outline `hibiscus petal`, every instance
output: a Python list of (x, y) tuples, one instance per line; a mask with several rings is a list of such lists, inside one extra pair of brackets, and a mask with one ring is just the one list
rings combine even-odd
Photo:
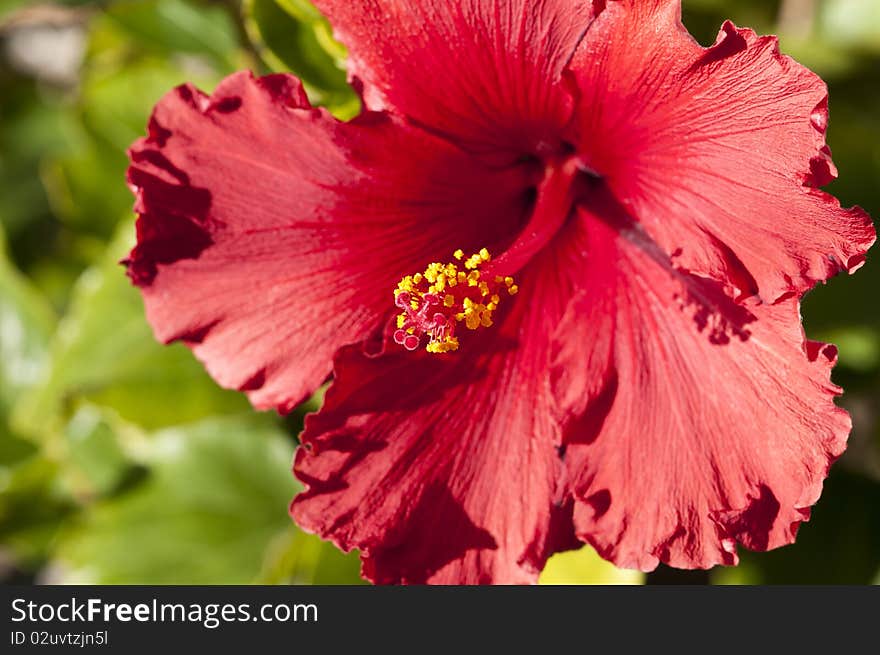
[(256, 407), (289, 410), (322, 383), (330, 373), (332, 355), (339, 346), (364, 339), (393, 307), (392, 290), (401, 276), (457, 249), (490, 246), (509, 220), (513, 231), (526, 205), (521, 171), (491, 172), (451, 145), (382, 114), (367, 114), (347, 125), (310, 106), (297, 79), (283, 74), (256, 80), (247, 72), (227, 78), (210, 98), (188, 85), (171, 92), (156, 107), (147, 137), (132, 146), (129, 180), (137, 195), (138, 243), (127, 261), (129, 275), (143, 292), (148, 319), (160, 341), (186, 341), (220, 385), (246, 390)]
[(580, 241), (590, 254), (584, 276), (583, 296), (573, 304), (559, 328), (553, 377), (566, 444), (566, 460), (575, 498), (574, 522), (578, 536), (619, 566), (651, 571), (661, 561), (684, 569), (736, 563), (736, 543), (761, 551), (793, 542), (799, 523), (808, 519), (831, 462), (842, 453), (850, 427), (849, 416), (832, 401), (840, 390), (828, 380), (837, 353), (832, 346), (804, 342), (796, 298), (763, 305), (753, 298), (740, 305), (729, 298), (718, 283), (674, 268), (627, 230), (610, 226), (594, 216), (584, 215)]
[(681, 26), (679, 0), (624, 0), (609, 3), (589, 31), (571, 65), (581, 92), (576, 137), (590, 166), (600, 173), (657, 242), (685, 268), (729, 283), (734, 296), (756, 294), (771, 302), (791, 292), (800, 293), (840, 271), (858, 269), (875, 237), (868, 215), (859, 208), (842, 209), (838, 201), (817, 188), (837, 177), (824, 139), (827, 121), (827, 88), (820, 78), (778, 51), (777, 39), (725, 24), (714, 47), (702, 49)]
[(567, 248), (532, 264), (520, 279), (522, 289), (504, 318), (490, 329), (461, 334), (462, 348), (453, 354), (440, 356), (419, 352), (393, 351), (375, 359), (364, 355), (356, 346), (343, 349), (336, 360), (336, 377), (318, 414), (308, 416), (294, 470), (307, 489), (292, 502), (291, 512), (298, 525), (332, 541), (343, 550), (362, 549), (365, 576), (376, 583), (533, 583), (551, 553), (576, 545), (571, 530), (570, 503), (563, 501), (558, 427), (552, 419), (547, 374), (548, 334), (564, 312), (568, 284), (558, 279), (552, 263), (575, 255)]
[(461, 0), (454, 2), (427, 2), (423, 0), (399, 0), (355, 2), (348, 0), (316, 0), (315, 4), (328, 17), (339, 39), (350, 49), (349, 71), (370, 109), (394, 108), (419, 123), (454, 138), (474, 149), (509, 152), (514, 157), (558, 146), (560, 128), (567, 123), (572, 111), (572, 97), (562, 82), (562, 73), (591, 17), (590, 4), (559, 0)]

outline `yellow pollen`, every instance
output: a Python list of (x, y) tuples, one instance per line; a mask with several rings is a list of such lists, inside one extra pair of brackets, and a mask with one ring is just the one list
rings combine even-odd
[(447, 263), (431, 262), (423, 272), (403, 277), (394, 292), (396, 306), (403, 311), (396, 317), (395, 341), (409, 350), (415, 350), (422, 342), (421, 335), (427, 335), (426, 351), (436, 354), (452, 352), (459, 348), (459, 340), (455, 333), (457, 324), (462, 323), (469, 330), (492, 327), (494, 314), (501, 302), (500, 288), (506, 288), (508, 295), (514, 295), (519, 291), (512, 277), (494, 276), (493, 282), (481, 279), (480, 267), (492, 259), (487, 248), (482, 248), (467, 258), (460, 248), (453, 253), (454, 262)]

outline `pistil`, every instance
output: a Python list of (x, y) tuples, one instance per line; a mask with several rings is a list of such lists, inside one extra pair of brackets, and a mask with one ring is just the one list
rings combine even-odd
[(462, 323), (469, 330), (492, 327), (493, 315), (504, 295), (513, 296), (519, 291), (512, 276), (487, 277), (479, 269), (492, 260), (488, 249), (484, 248), (465, 259), (463, 250), (457, 250), (453, 255), (455, 261), (447, 263), (432, 262), (423, 272), (403, 277), (395, 291), (395, 305), (403, 311), (398, 315), (394, 341), (412, 352), (421, 345), (423, 336), (427, 336), (426, 351), (436, 354), (451, 352), (460, 348), (456, 330), (457, 324)]
[(460, 323), (470, 330), (492, 327), (493, 315), (504, 297), (516, 295), (520, 289), (513, 277), (552, 240), (571, 213), (576, 194), (576, 177), (583, 174), (583, 164), (576, 158), (570, 157), (547, 166), (530, 218), (512, 245), (495, 260), (485, 247), (466, 258), (463, 250), (454, 251), (453, 261), (446, 263), (432, 262), (423, 272), (405, 276), (395, 290), (395, 305), (401, 310), (393, 337), (395, 342), (412, 351), (424, 344), (427, 351), (436, 354), (456, 351), (460, 345), (457, 331)]

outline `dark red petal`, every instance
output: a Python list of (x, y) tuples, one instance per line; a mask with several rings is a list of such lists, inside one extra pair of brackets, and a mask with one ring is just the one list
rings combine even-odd
[(370, 109), (393, 108), (435, 131), (450, 135), (471, 148), (507, 152), (514, 156), (558, 147), (560, 129), (571, 116), (572, 100), (560, 77), (592, 15), (589, 3), (566, 0), (460, 0), (453, 2), (427, 2), (423, 0), (390, 0), (386, 2), (353, 2), (349, 0), (316, 0), (315, 5), (327, 15), (339, 39), (350, 49), (349, 72), (362, 89), (365, 102)]
[(522, 220), (524, 182), (514, 173), (495, 173), (480, 167), (459, 150), (434, 137), (381, 114), (367, 114), (350, 124), (341, 124), (324, 111), (311, 108), (296, 78), (280, 75), (257, 79), (243, 72), (226, 79), (210, 98), (188, 85), (171, 92), (156, 107), (147, 137), (132, 146), (129, 180), (137, 195), (138, 243), (127, 261), (129, 274), (143, 292), (148, 318), (160, 341), (185, 340), (221, 385), (246, 390), (256, 407), (290, 409), (330, 375), (332, 354), (339, 346), (364, 339), (393, 307), (393, 289), (401, 276), (421, 269), (434, 258), (446, 257), (457, 248), (492, 247), (495, 238)]
[(832, 402), (839, 389), (828, 380), (836, 356), (833, 347), (803, 341), (797, 298), (762, 305), (754, 298), (737, 305), (716, 282), (676, 269), (639, 242), (638, 233), (619, 231), (586, 214), (580, 241), (589, 254), (582, 297), (571, 306), (559, 329), (553, 378), (567, 447), (566, 459), (576, 503), (574, 518), (578, 536), (619, 566), (651, 570), (661, 561), (677, 567), (690, 568), (736, 563), (736, 543), (761, 551), (790, 543), (819, 496), (830, 463), (843, 451), (850, 426), (849, 417)]
[(870, 219), (860, 208), (844, 210), (834, 198), (816, 189), (837, 176), (824, 140), (827, 121), (827, 88), (819, 77), (778, 52), (777, 40), (725, 23), (715, 46), (703, 50), (679, 23), (679, 0), (625, 0), (609, 3), (589, 31), (571, 65), (582, 94), (576, 119), (577, 139), (590, 166), (603, 175), (616, 194), (667, 252), (676, 253), (679, 266), (727, 282), (734, 296), (757, 294), (770, 303), (791, 292), (799, 293), (842, 270), (853, 271), (861, 265), (875, 235)]
[[(367, 357), (355, 346), (342, 350), (336, 361), (336, 376), (319, 414), (308, 416), (294, 470), (307, 489), (292, 502), (291, 514), (301, 527), (327, 538), (343, 549), (361, 548), (364, 558), (364, 576), (377, 583), (523, 583), (535, 581), (549, 554), (574, 546), (570, 510), (561, 493), (558, 425), (552, 420), (547, 373), (548, 333), (562, 316), (568, 285), (558, 280), (549, 255), (523, 273), (520, 295), (501, 301), (509, 304), (509, 314), (492, 328), (460, 333), (461, 350), (442, 356), (396, 349), (378, 358)], [(554, 252), (554, 259), (569, 259), (571, 250)]]

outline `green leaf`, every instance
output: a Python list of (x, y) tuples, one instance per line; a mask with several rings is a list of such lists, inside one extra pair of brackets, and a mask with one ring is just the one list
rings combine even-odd
[(166, 59), (143, 57), (134, 61), (114, 62), (114, 66), (101, 69), (95, 68), (83, 81), (79, 103), (84, 124), (90, 133), (102, 139), (116, 149), (117, 157), (124, 157), (125, 150), (138, 138), (143, 136), (152, 108), (161, 97), (180, 84), (191, 81), (202, 87), (212, 87), (219, 78), (217, 72), (210, 69), (188, 70)]
[(275, 0), (276, 3), (297, 21), (311, 24), (314, 30), (318, 45), (331, 56), (339, 68), (346, 69), (344, 64), (348, 54), (346, 48), (334, 38), (332, 27), (312, 3), (307, 0)]
[(40, 382), (45, 375), (47, 363), (47, 344), (55, 325), (55, 318), (47, 302), (12, 265), (6, 257), (6, 248), (2, 230), (0, 230), (0, 422), (5, 425), (4, 417), (21, 392)]
[(44, 560), (64, 518), (73, 508), (72, 502), (57, 483), (58, 466), (34, 450), (33, 446), (7, 435), (0, 440), (3, 444), (4, 458), (12, 450), (17, 451), (14, 462), (0, 462), (0, 542), (4, 551), (11, 556), (19, 568), (33, 570)]
[(304, 533), (292, 527), (270, 544), (264, 563), (263, 569), (257, 581), (261, 584), (367, 584), (360, 576), (360, 561), (356, 552), (344, 553), (331, 544), (320, 540), (317, 536)]
[(41, 91), (32, 80), (0, 77), (0, 158), (0, 225), (5, 229), (10, 241), (16, 245), (15, 251), (19, 260), (28, 259), (32, 250), (39, 254), (45, 240), (43, 226), (50, 218), (48, 205), (40, 179), (40, 164), (44, 157), (69, 152), (78, 145), (76, 124), (55, 93)]
[(877, 330), (864, 326), (849, 326), (817, 332), (813, 337), (818, 340), (835, 344), (839, 350), (839, 365), (859, 372), (869, 372), (877, 369), (880, 364), (880, 335)]
[[(148, 460), (150, 477), (124, 495), (96, 504), (60, 541), (57, 557), (65, 582), (91, 582), (107, 584), (244, 584), (267, 578), (268, 561), (276, 560), (280, 543), (304, 544), (303, 548), (313, 548), (313, 539), (297, 537), (286, 508), (297, 489), (290, 467), (294, 442), (283, 434), (269, 417), (252, 416), (215, 420), (164, 430), (153, 436)], [(293, 556), (300, 563), (287, 572), (299, 579), (314, 579), (315, 572), (300, 570), (313, 565), (310, 557)]]
[(180, 0), (131, 0), (110, 4), (104, 16), (124, 31), (142, 47), (160, 53), (184, 53), (205, 55), (211, 57), (215, 63), (229, 72), (234, 66), (233, 56), (238, 46), (238, 38), (232, 18), (225, 8), (204, 3), (197, 3)]
[[(133, 199), (124, 182), (128, 160), (125, 150), (144, 133), (150, 113), (158, 100), (176, 86), (188, 81), (207, 88), (213, 87), (223, 73), (231, 70), (230, 58), (236, 53), (237, 39), (228, 12), (215, 6), (202, 12), (196, 5), (178, 0), (139, 0), (111, 5), (107, 13), (98, 15), (90, 28), (89, 53), (75, 103), (67, 111), (76, 126), (76, 144), (45, 160), (40, 170), (55, 215), (78, 233), (87, 233), (106, 240), (110, 238), (119, 219), (130, 212)], [(208, 61), (195, 55), (217, 55)]]
[(722, 22), (726, 19), (732, 20), (738, 25), (751, 27), (762, 33), (771, 32), (777, 15), (777, 3), (764, 0), (738, 0), (734, 3), (729, 0), (683, 0), (683, 22), (687, 28), (702, 45), (711, 45), (715, 40)]
[(822, 36), (830, 42), (848, 47), (862, 48), (876, 52), (880, 52), (880, 4), (875, 0), (825, 0), (822, 4), (821, 19), (820, 23)]
[(121, 217), (128, 216), (133, 202), (133, 196), (123, 182), (128, 161), (123, 152), (92, 138), (79, 152), (48, 160), (43, 167), (43, 179), (50, 202), (56, 216), (79, 233), (87, 233), (106, 238), (111, 237)]
[(279, 71), (291, 71), (302, 80), (313, 103), (329, 106), (339, 117), (349, 117), (358, 112), (359, 100), (347, 83), (342, 61), (345, 51), (332, 37), (328, 24), (310, 4), (301, 0), (288, 0), (284, 2), (273, 0), (244, 0), (242, 7), (247, 34), (262, 58), (272, 69)]
[(119, 488), (133, 469), (133, 463), (123, 448), (116, 432), (119, 428), (119, 424), (113, 425), (99, 408), (89, 405), (82, 405), (65, 427), (65, 442), (66, 448), (64, 454), (67, 473), (79, 474), (80, 480), (73, 480), (74, 484), (78, 483), (74, 490), (80, 496), (96, 496), (109, 494)]
[(276, 3), (285, 11), (292, 16), (295, 20), (303, 22), (316, 22), (323, 18), (319, 11), (315, 8), (313, 4), (307, 0), (275, 0)]
[(638, 571), (617, 568), (612, 564), (601, 558), (591, 546), (585, 546), (578, 550), (564, 552), (553, 555), (548, 561), (539, 579), (539, 584), (556, 585), (635, 585), (644, 583), (644, 574)]
[(11, 13), (16, 10), (23, 7), (33, 0), (0, 0), (0, 18), (3, 18), (7, 14)]
[(15, 565), (24, 568), (33, 568), (43, 557), (57, 529), (59, 520), (69, 510), (69, 502), (55, 485), (56, 466), (42, 455), (35, 445), (20, 438), (10, 427), (8, 417), (22, 394), (42, 381), (46, 373), (48, 343), (56, 321), (46, 301), (12, 265), (7, 259), (3, 233), (0, 229), (0, 540), (6, 555), (11, 556)]
[(45, 434), (48, 424), (53, 424), (55, 431), (60, 431), (79, 404), (86, 401), (116, 411), (123, 419), (149, 429), (182, 423), (217, 414), (237, 413), (248, 408), (246, 400), (237, 392), (222, 390), (210, 379), (188, 349), (179, 344), (164, 346), (156, 342), (145, 318), (140, 293), (132, 286), (118, 262), (127, 252), (134, 240), (129, 224), (111, 245), (102, 263), (86, 271), (77, 283), (69, 312), (62, 321), (50, 347), (51, 365), (47, 382), (25, 399), (15, 416), (16, 424), (29, 433)]

